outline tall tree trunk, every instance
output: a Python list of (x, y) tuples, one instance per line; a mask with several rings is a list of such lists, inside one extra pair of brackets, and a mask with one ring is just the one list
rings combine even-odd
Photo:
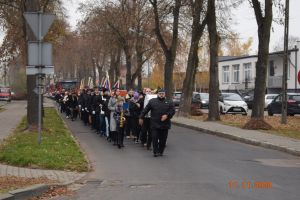
[[(165, 57), (166, 61), (165, 60), (164, 71), (164, 86), (163, 86), (166, 91), (166, 96), (168, 99), (172, 99), (173, 87), (173, 74), (175, 58), (171, 51), (168, 51)], [(176, 57), (176, 54), (175, 55)]]
[(115, 51), (112, 51), (110, 55), (110, 67), (108, 72), (109, 76), (109, 80), (112, 85), (115, 78)]
[(138, 75), (138, 90), (141, 91), (142, 91), (143, 88), (142, 83), (142, 75), (141, 70)]
[(218, 61), (217, 59), (218, 55), (219, 37), (217, 32), (216, 19), (215, 4), (215, 0), (212, 0), (208, 1), (208, 27), (210, 43), (209, 45), (210, 47), (210, 71), (209, 92), (209, 109), (208, 120), (211, 121), (215, 121), (220, 120), (220, 116), (218, 103), (219, 93), (219, 89), (218, 68)]
[[(36, 87), (36, 76), (34, 75), (27, 75), (27, 117), (28, 129), (31, 130), (37, 130), (38, 124), (38, 95), (33, 92), (33, 91)], [(30, 1), (25, 1), (25, 12), (35, 12), (39, 11), (38, 2), (38, 0), (32, 0)], [(27, 48), (27, 41), (35, 41), (36, 39), (33, 34), (29, 26), (23, 17), (23, 21), (25, 29), (24, 28), (25, 32), (24, 35), (27, 39), (26, 42), (26, 46)], [(28, 52), (27, 52), (26, 53), (26, 63), (28, 63), (27, 58)], [(27, 49), (26, 47), (26, 51), (27, 51)]]
[(181, 4), (181, 0), (175, 0), (175, 5), (173, 8), (173, 22), (172, 33), (173, 31), (171, 45), (169, 48), (161, 33), (160, 26), (160, 22), (159, 17), (157, 0), (149, 0), (153, 7), (154, 12), (155, 24), (155, 33), (165, 56), (164, 75), (164, 87), (166, 91), (166, 96), (169, 100), (170, 99), (172, 98), (173, 88), (173, 74), (174, 64), (176, 56), (177, 47), (178, 39), (178, 32), (179, 16)]
[(265, 0), (264, 6), (265, 8), (264, 12), (262, 12), (261, 5), (258, 0), (252, 0), (252, 2), (255, 14), (258, 27), (258, 37), (259, 41), (258, 50), (258, 59), (256, 65), (256, 73), (254, 95), (251, 118), (250, 121), (245, 124), (244, 128), (249, 129), (263, 129), (267, 130), (273, 127), (264, 121), (264, 102), (266, 86), (267, 70), (268, 61), (269, 57), (269, 49), (270, 33), (273, 15), (272, 12), (272, 0)]
[(124, 49), (126, 64), (126, 89), (128, 90), (132, 88), (133, 88), (132, 76), (131, 69), (132, 65), (131, 60), (131, 53), (128, 46), (126, 45), (125, 44)]
[(198, 53), (199, 45), (199, 41), (203, 33), (206, 23), (206, 18), (204, 19), (202, 23), (200, 23), (201, 12), (203, 7), (203, 1), (201, 0), (197, 0), (192, 4), (193, 14), (192, 35), (190, 48), (189, 52), (188, 59), (186, 74), (183, 84), (183, 93), (181, 97), (179, 112), (180, 117), (181, 116), (187, 116), (189, 115), (191, 110), (192, 96), (195, 79), (195, 76), (197, 72), (198, 63), (199, 63)]
[(97, 66), (96, 61), (95, 59), (91, 59), (93, 60), (92, 67), (93, 76), (92, 77), (93, 85), (95, 88), (96, 84), (96, 80), (97, 76), (96, 71)]
[(258, 50), (258, 59), (256, 65), (256, 76), (255, 81), (254, 98), (252, 110), (251, 118), (255, 118), (264, 119), (264, 102), (266, 86), (267, 71), (267, 67), (269, 58), (269, 48), (270, 34), (272, 19), (272, 0), (265, 0), (265, 17), (262, 17), (261, 11), (260, 4), (257, 0), (252, 0), (255, 11), (256, 18), (258, 26), (258, 37), (259, 41)]
[(117, 52), (117, 55), (115, 65), (115, 80), (114, 82), (118, 81), (120, 78), (120, 68), (121, 54), (121, 49), (119, 48)]

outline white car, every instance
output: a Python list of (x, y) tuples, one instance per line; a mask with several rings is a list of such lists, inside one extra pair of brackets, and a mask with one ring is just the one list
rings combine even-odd
[(265, 107), (263, 108), (267, 109), (268, 105), (272, 102), (274, 98), (278, 96), (278, 94), (266, 94), (265, 97)]
[(246, 103), (242, 98), (241, 96), (235, 93), (222, 93), (220, 97), (219, 102), (220, 113), (223, 114), (238, 114), (247, 115), (248, 109), (248, 107)]

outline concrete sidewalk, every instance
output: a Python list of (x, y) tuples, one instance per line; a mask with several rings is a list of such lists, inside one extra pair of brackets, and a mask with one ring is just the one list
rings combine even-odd
[(10, 134), (16, 127), (21, 120), (24, 115), (25, 117), (27, 102), (25, 101), (13, 101), (10, 103), (6, 104), (1, 108), (5, 108), (4, 109), (1, 113), (0, 111), (0, 142)]
[(258, 131), (252, 130), (247, 130), (231, 126), (221, 124), (217, 122), (205, 122), (197, 120), (187, 118), (179, 117), (175, 117), (171, 120), (173, 124), (176, 125), (189, 128), (210, 134), (215, 135), (249, 144), (260, 146), (285, 152), (293, 155), (300, 156), (300, 140), (279, 136)]

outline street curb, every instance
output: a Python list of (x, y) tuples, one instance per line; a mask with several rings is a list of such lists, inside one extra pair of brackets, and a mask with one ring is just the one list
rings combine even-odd
[(199, 127), (197, 127), (190, 125), (185, 124), (177, 122), (172, 122), (174, 125), (182, 127), (187, 128), (194, 130), (203, 132), (207, 134), (214, 135), (232, 140), (241, 142), (247, 144), (264, 147), (265, 148), (272, 149), (280, 151), (293, 155), (298, 156), (300, 157), (300, 151), (295, 150), (284, 146), (280, 146), (265, 142), (258, 141), (240, 137), (232, 135), (222, 132), (217, 131), (213, 131)]
[(0, 194), (0, 200), (14, 200), (14, 196), (8, 193), (3, 193), (5, 194)]
[(22, 189), (12, 190), (14, 191), (9, 191), (9, 193), (1, 194), (0, 196), (0, 200), (23, 200), (34, 197), (38, 196), (45, 192), (49, 189), (49, 186), (45, 184), (36, 184)]

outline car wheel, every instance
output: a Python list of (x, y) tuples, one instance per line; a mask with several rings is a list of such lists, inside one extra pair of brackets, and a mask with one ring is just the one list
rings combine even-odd
[(294, 114), (287, 114), (290, 116), (294, 116)]
[(273, 116), (274, 115), (270, 108), (268, 110), (268, 114), (269, 116)]
[(244, 113), (241, 115), (246, 116), (247, 116), (247, 113)]

